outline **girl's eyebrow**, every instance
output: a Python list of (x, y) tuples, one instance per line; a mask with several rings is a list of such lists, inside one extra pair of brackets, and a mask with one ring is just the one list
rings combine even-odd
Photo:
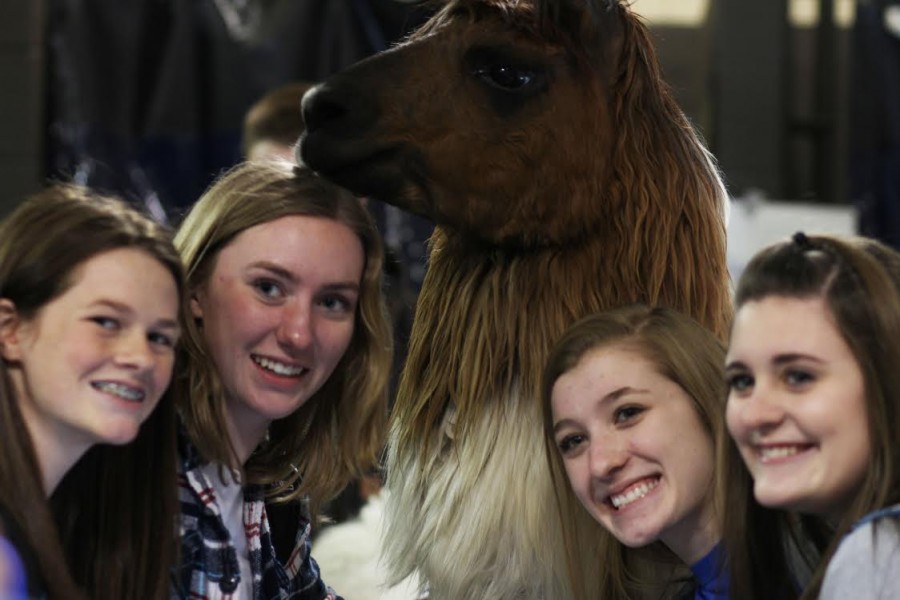
[[(299, 282), (294, 273), (275, 263), (268, 261), (259, 261), (250, 264), (247, 268), (257, 268), (265, 270), (293, 284)], [(360, 285), (354, 281), (348, 281), (346, 282), (337, 282), (329, 284), (323, 287), (327, 291), (335, 291), (346, 290), (358, 292)]]
[[(823, 364), (826, 362), (818, 357), (811, 355), (798, 352), (776, 354), (771, 360), (772, 366), (780, 366), (800, 360), (810, 361), (819, 364)], [(725, 370), (748, 369), (747, 365), (743, 362), (739, 360), (727, 362), (725, 366)]]
[(817, 363), (824, 363), (825, 361), (815, 356), (807, 354), (794, 352), (796, 353), (785, 353), (776, 355), (772, 360), (773, 365), (780, 365), (800, 360), (805, 360)]
[(745, 363), (739, 360), (733, 360), (735, 361), (726, 362), (725, 367), (725, 371), (732, 370), (747, 370)]
[(248, 264), (248, 268), (259, 268), (270, 272), (275, 275), (291, 282), (296, 282), (297, 278), (292, 272), (277, 264), (269, 261), (259, 261)]

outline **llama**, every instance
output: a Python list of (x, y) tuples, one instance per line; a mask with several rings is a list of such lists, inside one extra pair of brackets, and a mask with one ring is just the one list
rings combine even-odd
[[(725, 191), (714, 162), (665, 86), (646, 27), (624, 2), (612, 0), (451, 0), (406, 41), (327, 79), (302, 100), (307, 129), (297, 157), (324, 176), (360, 194), (376, 198), (431, 219), (436, 225), (392, 418), (387, 461), (389, 502), (385, 557), (397, 581), (416, 571), (434, 600), (552, 600), (572, 597), (560, 519), (542, 440), (539, 379), (551, 345), (569, 324), (588, 313), (636, 301), (675, 307), (723, 336), (730, 316), (730, 285), (725, 256)], [(584, 545), (587, 597), (603, 569)], [(578, 532), (589, 534), (598, 525), (582, 514)]]

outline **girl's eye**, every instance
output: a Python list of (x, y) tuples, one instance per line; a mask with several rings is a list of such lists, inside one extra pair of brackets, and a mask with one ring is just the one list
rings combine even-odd
[(95, 316), (90, 318), (90, 320), (102, 328), (106, 330), (112, 331), (116, 330), (120, 328), (120, 324), (118, 320), (114, 318), (110, 317), (102, 316)]
[(330, 312), (339, 313), (348, 313), (353, 311), (353, 303), (348, 299), (339, 295), (325, 296), (320, 302), (320, 305)]
[(566, 455), (572, 452), (578, 445), (584, 441), (584, 436), (577, 434), (573, 434), (564, 437), (557, 442), (558, 447), (561, 454)]
[(253, 281), (252, 286), (264, 297), (270, 299), (275, 299), (283, 296), (284, 292), (280, 284), (269, 279), (260, 279)]
[(745, 373), (737, 373), (727, 377), (727, 385), (731, 391), (739, 393), (745, 392), (753, 387), (754, 381), (752, 377)]
[(806, 371), (797, 369), (787, 369), (784, 374), (785, 380), (790, 387), (799, 387), (809, 383), (815, 380), (814, 375)]
[(633, 419), (645, 411), (645, 408), (641, 406), (632, 405), (628, 405), (616, 409), (613, 415), (614, 422), (618, 424), (627, 422)]
[(176, 338), (167, 334), (151, 332), (148, 336), (149, 343), (156, 345), (168, 348), (173, 348), (176, 342)]

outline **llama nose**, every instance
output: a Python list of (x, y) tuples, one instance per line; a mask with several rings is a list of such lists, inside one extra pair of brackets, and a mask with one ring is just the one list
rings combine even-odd
[(325, 84), (320, 84), (305, 94), (301, 103), (301, 109), (306, 131), (311, 133), (317, 131), (329, 123), (340, 121), (350, 113), (350, 109), (345, 98), (332, 87)]
[(374, 102), (364, 91), (349, 82), (339, 74), (329, 79), (307, 92), (301, 103), (301, 108), (306, 130), (302, 135), (295, 151), (298, 164), (304, 164), (323, 174), (334, 174), (348, 165), (356, 162), (370, 153), (372, 127), (376, 120)]
[(340, 138), (352, 139), (370, 128), (378, 115), (372, 91), (367, 89), (364, 80), (361, 86), (341, 73), (328, 79), (305, 94), (301, 103), (301, 110), (307, 134), (315, 135), (320, 134)]

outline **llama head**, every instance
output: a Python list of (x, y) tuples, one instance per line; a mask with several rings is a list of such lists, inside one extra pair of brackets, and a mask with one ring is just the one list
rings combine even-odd
[(640, 196), (642, 201), (679, 208), (685, 197), (698, 197), (697, 186), (715, 187), (717, 180), (710, 162), (662, 80), (647, 30), (623, 3), (607, 0), (577, 1), (451, 0), (427, 23), (403, 43), (331, 77), (304, 98), (303, 109), (307, 130), (298, 149), (300, 159), (327, 177), (360, 194), (375, 197), (492, 244), (532, 246), (565, 243), (612, 228), (625, 200)]

